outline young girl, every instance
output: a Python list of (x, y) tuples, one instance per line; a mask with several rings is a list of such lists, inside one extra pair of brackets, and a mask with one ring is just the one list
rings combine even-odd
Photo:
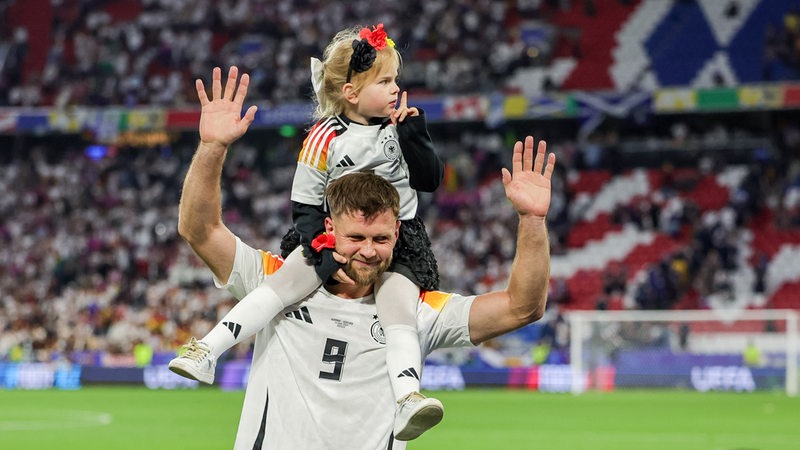
[(324, 234), (325, 203), (324, 196), (327, 183), (351, 171), (371, 171), (385, 178), (395, 186), (401, 197), (400, 235), (394, 251), (392, 266), (379, 282), (375, 295), (379, 318), (385, 335), (390, 380), (398, 404), (394, 432), (397, 440), (412, 440), (441, 420), (444, 409), (440, 401), (420, 395), (421, 352), (416, 326), (416, 309), (421, 290), (436, 290), (439, 282), (437, 264), (423, 223), (417, 215), (417, 191), (432, 192), (438, 187), (443, 175), (443, 164), (434, 150), (422, 110), (407, 107), (406, 92), (401, 95), (397, 82), (402, 59), (380, 24), (371, 28), (353, 28), (339, 32), (325, 50), (322, 61), (311, 58), (312, 79), (317, 105), (314, 115), (318, 121), (309, 131), (299, 156), (291, 194), (294, 227), (284, 238), (281, 246), (286, 259), (281, 269), (267, 278), (263, 284), (245, 297), (201, 341), (191, 340), (184, 354), (170, 362), (170, 369), (177, 373), (209, 384), (213, 383), (216, 360), (225, 350), (253, 335), (285, 308), (300, 301), (324, 282), (354, 283), (341, 270), (342, 257), (332, 251), (331, 236)]

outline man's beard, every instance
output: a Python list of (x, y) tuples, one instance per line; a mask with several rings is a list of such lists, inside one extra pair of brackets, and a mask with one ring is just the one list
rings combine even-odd
[(353, 267), (353, 261), (351, 258), (344, 267), (343, 269), (346, 275), (352, 279), (358, 286), (367, 286), (375, 284), (379, 281), (381, 276), (388, 268), (391, 262), (391, 260), (382, 261), (378, 266), (370, 266), (369, 269), (357, 270)]

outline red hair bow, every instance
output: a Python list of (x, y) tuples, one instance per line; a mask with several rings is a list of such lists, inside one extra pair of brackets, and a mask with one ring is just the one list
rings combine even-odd
[(324, 249), (329, 248), (335, 248), (335, 235), (327, 233), (323, 233), (318, 236), (312, 241), (311, 246), (316, 252), (320, 252)]

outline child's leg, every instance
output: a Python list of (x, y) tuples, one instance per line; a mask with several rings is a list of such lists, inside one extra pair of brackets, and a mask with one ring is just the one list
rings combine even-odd
[(386, 338), (387, 364), (391, 385), (398, 404), (393, 428), (395, 439), (403, 441), (414, 439), (441, 421), (443, 416), (443, 406), (440, 401), (434, 398), (428, 398), (419, 393), (422, 362), (421, 349), (416, 324), (416, 312), (420, 291), (416, 284), (401, 274), (387, 272), (382, 276), (381, 284), (375, 294), (378, 313)]
[(386, 272), (383, 276), (379, 287), (375, 294), (378, 313), (379, 318), (386, 337), (387, 365), (393, 391), (396, 399), (400, 399), (411, 392), (419, 392), (422, 360), (420, 343), (416, 323), (416, 311), (420, 293), (419, 287), (406, 277), (398, 273)]
[(210, 346), (212, 355), (216, 358), (233, 346), (243, 341), (260, 330), (282, 310), (292, 304), (299, 302), (316, 289), (322, 282), (317, 276), (313, 265), (307, 264), (302, 252), (302, 247), (298, 247), (286, 259), (280, 269), (265, 278), (262, 284), (241, 299), (201, 341)]
[(321, 284), (321, 280), (317, 277), (314, 266), (307, 264), (301, 248), (299, 247), (288, 256), (279, 270), (266, 277), (262, 283), (237, 303), (210, 332), (199, 341), (193, 337), (185, 346), (186, 351), (181, 355), (171, 360), (168, 366), (170, 370), (182, 376), (209, 384), (213, 383), (215, 375), (216, 361), (219, 356), (234, 345), (245, 340), (260, 330), (282, 310), (286, 307), (302, 300)]

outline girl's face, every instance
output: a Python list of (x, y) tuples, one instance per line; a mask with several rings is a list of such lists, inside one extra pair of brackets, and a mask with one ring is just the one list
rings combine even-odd
[(383, 118), (387, 117), (395, 110), (398, 99), (399, 89), (397, 82), (399, 66), (396, 60), (392, 59), (385, 64), (363, 88), (357, 93), (346, 114), (352, 120), (366, 125), (370, 119), (377, 117)]

